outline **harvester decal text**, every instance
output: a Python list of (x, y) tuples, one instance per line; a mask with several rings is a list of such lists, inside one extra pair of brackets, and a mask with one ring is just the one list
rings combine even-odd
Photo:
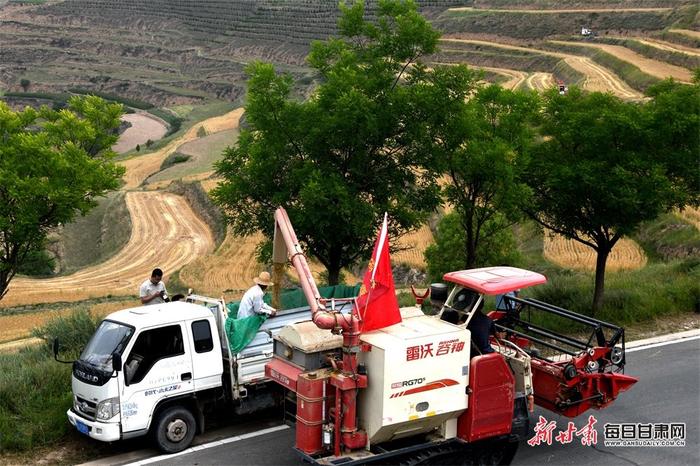
[(456, 385), (460, 383), (452, 379), (442, 379), (437, 381), (431, 382), (423, 386), (418, 387), (414, 388), (404, 391), (395, 393), (390, 396), (390, 398), (395, 398), (414, 394), (427, 391), (443, 388)]
[(448, 340), (439, 342), (436, 349), (433, 347), (433, 343), (429, 343), (421, 345), (411, 346), (406, 348), (406, 360), (409, 361), (423, 359), (429, 357), (441, 356), (446, 354), (464, 351), (463, 350), (465, 346), (465, 342), (461, 341), (458, 339)]

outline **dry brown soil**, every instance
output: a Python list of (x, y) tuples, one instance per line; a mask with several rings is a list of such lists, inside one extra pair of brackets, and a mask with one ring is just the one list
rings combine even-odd
[(164, 137), (167, 131), (167, 125), (161, 120), (145, 112), (122, 115), (122, 120), (132, 124), (133, 125), (121, 134), (118, 141), (112, 148), (116, 153), (125, 153), (133, 149), (138, 145), (143, 145), (149, 140), (156, 141)]

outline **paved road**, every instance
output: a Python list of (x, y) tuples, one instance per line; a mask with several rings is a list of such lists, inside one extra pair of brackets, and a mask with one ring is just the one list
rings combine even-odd
[[(576, 427), (583, 427), (590, 413), (598, 420), (598, 445), (594, 447), (584, 446), (578, 440), (566, 446), (557, 443), (532, 447), (523, 442), (514, 461), (514, 465), (650, 465), (679, 465), (700, 464), (700, 397), (698, 390), (700, 386), (700, 339), (662, 346), (643, 349), (628, 354), (627, 373), (640, 378), (639, 382), (629, 392), (625, 393), (609, 408), (599, 412), (590, 412), (574, 420)], [(139, 463), (168, 466), (187, 465), (293, 465), (302, 464), (292, 450), (294, 430), (278, 425), (277, 430), (258, 433), (248, 439), (237, 432), (223, 444), (177, 456), (151, 458)], [(678, 448), (628, 448), (603, 446), (603, 425), (607, 422), (632, 422), (637, 423), (686, 422), (686, 446)], [(568, 420), (545, 411), (536, 410), (533, 421), (541, 414), (549, 421), (556, 420), (558, 428), (555, 432), (566, 429)], [(265, 425), (261, 419), (258, 429), (270, 428), (274, 424), (269, 421)], [(249, 428), (257, 427), (250, 423)]]

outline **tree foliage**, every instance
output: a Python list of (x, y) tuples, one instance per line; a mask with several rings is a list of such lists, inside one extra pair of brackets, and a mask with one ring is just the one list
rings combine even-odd
[(309, 100), (300, 103), (293, 98), (293, 81), (290, 76), (277, 74), (270, 64), (255, 63), (246, 68), (249, 76), (246, 115), (250, 128), (242, 132), (237, 146), (227, 150), (216, 170), (226, 179), (212, 194), (223, 208), (236, 234), (247, 234), (262, 230), (271, 239), (273, 210), (278, 206), (285, 206), (300, 239), (314, 256), (327, 268), (329, 283), (337, 283), (339, 270), (369, 256), (383, 213), (389, 212), (392, 238), (418, 226), (437, 205), (438, 190), (430, 172), (418, 169), (426, 155), (409, 150), (415, 105), (412, 89), (420, 66), (415, 66), (420, 57), (435, 50), (438, 35), (418, 12), (415, 3), (410, 1), (380, 1), (375, 23), (365, 21), (363, 4), (341, 5), (342, 15), (339, 24), (340, 38), (314, 43), (308, 61), (321, 77), (321, 83)]
[[(465, 233), (459, 213), (452, 212), (442, 217), (438, 224), (435, 236), (435, 243), (428, 246), (424, 254), (426, 259), (428, 275), (431, 281), (441, 281), (444, 274), (448, 272), (464, 269), (467, 262), (466, 251), (464, 247)], [(483, 267), (504, 264), (516, 266), (521, 260), (513, 232), (509, 227), (512, 223), (499, 213), (491, 217), (482, 226), (482, 238), (480, 242), (479, 253), (473, 267)]]
[(121, 105), (109, 104), (98, 97), (71, 98), (67, 109), (56, 111), (44, 107), (38, 111), (28, 108), (17, 113), (0, 101), (0, 203), (3, 207), (0, 211), (0, 300), (7, 291), (8, 285), (20, 266), (33, 252), (41, 250), (48, 231), (60, 224), (68, 222), (77, 214), (83, 215), (96, 205), (96, 198), (118, 187), (123, 169), (113, 164), (111, 147), (117, 138), (116, 134), (122, 109)]
[(463, 232), (460, 250), (452, 253), (464, 259), (459, 268), (469, 268), (483, 263), (488, 254), (484, 247), (486, 242), (502, 228), (508, 228), (521, 214), (519, 206), (528, 196), (528, 188), (520, 180), (519, 173), (529, 147), (534, 139), (533, 122), (537, 113), (538, 101), (537, 94), (506, 90), (496, 85), (484, 86), (478, 82), (479, 75), (463, 66), (450, 67), (436, 67), (434, 71), (426, 73), (425, 84), (420, 87), (422, 102), (419, 120), (423, 122), (422, 130), (426, 137), (416, 137), (417, 150), (432, 155), (430, 166), (445, 178), (443, 193), (445, 202), (453, 206)]
[[(673, 108), (680, 102), (665, 90), (660, 90), (649, 104), (625, 102), (610, 94), (594, 93), (586, 94), (573, 87), (566, 96), (551, 91), (545, 98), (542, 131), (544, 139), (534, 152), (527, 178), (535, 197), (529, 213), (542, 225), (593, 248), (597, 253), (595, 288), (592, 307), (594, 312), (601, 308), (604, 292), (604, 273), (609, 253), (622, 236), (630, 234), (642, 221), (654, 219), (661, 213), (675, 207), (697, 202), (697, 191), (693, 192), (691, 180), (698, 180), (697, 139), (698, 131), (697, 116), (688, 116), (683, 108)], [(678, 124), (666, 122), (662, 115), (684, 114)], [(697, 89), (694, 95), (697, 104)]]

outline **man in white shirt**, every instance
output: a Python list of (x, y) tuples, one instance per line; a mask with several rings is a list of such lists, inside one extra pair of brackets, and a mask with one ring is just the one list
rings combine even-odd
[(141, 303), (145, 305), (151, 305), (164, 303), (167, 299), (167, 291), (163, 282), (162, 281), (163, 273), (161, 269), (157, 268), (153, 270), (151, 277), (142, 283), (139, 292)]
[(272, 307), (263, 302), (264, 293), (268, 286), (274, 285), (268, 272), (263, 271), (254, 279), (255, 285), (246, 291), (241, 301), (237, 315), (237, 319), (241, 319), (247, 317), (257, 314), (267, 314), (274, 317), (276, 310)]

